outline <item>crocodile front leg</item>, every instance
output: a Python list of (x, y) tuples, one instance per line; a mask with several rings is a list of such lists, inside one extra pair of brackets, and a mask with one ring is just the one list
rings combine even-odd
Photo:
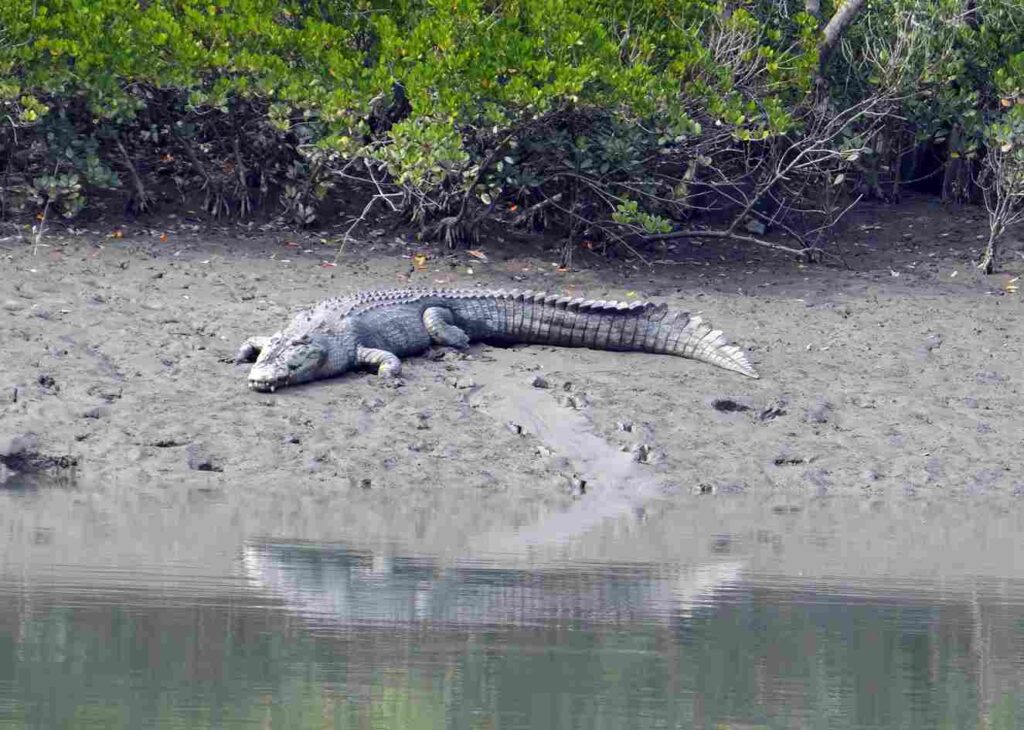
[(453, 324), (454, 317), (449, 309), (441, 307), (428, 307), (423, 314), (423, 323), (432, 341), (436, 344), (453, 347), (464, 350), (469, 345), (469, 338), (465, 331)]
[(255, 336), (246, 340), (239, 349), (234, 361), (237, 363), (255, 362), (258, 357), (260, 352), (268, 347), (272, 338), (268, 336)]
[(356, 352), (357, 361), (360, 365), (371, 368), (376, 367), (378, 375), (383, 378), (390, 378), (398, 376), (401, 371), (401, 361), (396, 355), (385, 350), (358, 346)]

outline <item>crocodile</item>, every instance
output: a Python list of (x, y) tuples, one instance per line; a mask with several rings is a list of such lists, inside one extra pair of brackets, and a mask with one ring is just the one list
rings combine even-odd
[(760, 377), (741, 348), (726, 342), (724, 335), (697, 316), (647, 301), (624, 302), (593, 300), (526, 291), (462, 289), (406, 289), (363, 292), (323, 301), (299, 313), (285, 329), (269, 337), (250, 337), (240, 348), (235, 361), (254, 363), (248, 377), (249, 388), (262, 392), (339, 375), (359, 367), (375, 368), (380, 376), (391, 379), (401, 373), (401, 357), (423, 353), (434, 344), (464, 349), (472, 340), (497, 344), (530, 343), (618, 351), (634, 351), (675, 355), (701, 361), (754, 378)]

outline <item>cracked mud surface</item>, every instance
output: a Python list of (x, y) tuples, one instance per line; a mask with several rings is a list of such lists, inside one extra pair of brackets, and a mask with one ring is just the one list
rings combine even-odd
[[(311, 237), (269, 233), (243, 240), (222, 233), (172, 231), (166, 243), (140, 226), (113, 240), (104, 230), (47, 238), (39, 249), (11, 237), (0, 242), (0, 440), (34, 433), (39, 454), (77, 459), (75, 483), (20, 492), (0, 489), (0, 526), (66, 541), (70, 561), (92, 537), (65, 527), (83, 510), (96, 515), (89, 529), (137, 542), (153, 531), (190, 530), (180, 549), (229, 553), (229, 535), (244, 534), (365, 542), (397, 539), (421, 549), (458, 549), (570, 518), (569, 532), (605, 511), (685, 513), (692, 505), (753, 498), (768, 515), (808, 515), (821, 500), (850, 499), (865, 513), (884, 505), (914, 521), (934, 510), (986, 509), (1017, 514), (1024, 491), (1020, 455), (1024, 440), (1024, 295), (1009, 283), (1024, 267), (1019, 244), (1006, 254), (1005, 274), (981, 278), (970, 265), (985, 225), (978, 211), (947, 211), (927, 200), (893, 208), (867, 206), (843, 233), (848, 269), (833, 265), (803, 266), (761, 251), (707, 245), (675, 249), (676, 264), (640, 265), (577, 259), (583, 271), (559, 273), (538, 243), (505, 248), (481, 243), (489, 261), (381, 237), (325, 268), (335, 251)], [(406, 361), (401, 388), (362, 373), (264, 395), (245, 388), (246, 366), (226, 362), (245, 338), (281, 329), (295, 311), (329, 295), (360, 288), (478, 285), (557, 292), (598, 299), (653, 298), (703, 315), (749, 352), (763, 378), (757, 381), (679, 358), (534, 346), (499, 349), (474, 344), (467, 355), (440, 351)], [(430, 252), (425, 271), (411, 271), (409, 253)]]

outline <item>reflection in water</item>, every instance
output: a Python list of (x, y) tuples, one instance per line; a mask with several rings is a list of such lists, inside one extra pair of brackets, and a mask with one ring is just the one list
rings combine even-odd
[(877, 587), (751, 577), (732, 562), (679, 571), (663, 565), (580, 565), (516, 571), (481, 562), (445, 567), (427, 558), (386, 557), (331, 545), (255, 543), (247, 545), (241, 561), (248, 583), (224, 579), (222, 594), (188, 595), (186, 583), (166, 583), (175, 587), (83, 593), (68, 583), (50, 590), (9, 582), (0, 589), (0, 727), (145, 727), (562, 728), (765, 727), (769, 728), (1020, 727), (1024, 670), (1024, 583)]
[(661, 621), (676, 614), (689, 612), (695, 604), (707, 601), (739, 580), (742, 564), (732, 561), (703, 565), (687, 570), (648, 565), (573, 565), (557, 568), (517, 570), (476, 562), (445, 569), (429, 558), (400, 558), (350, 550), (343, 547), (288, 543), (247, 544), (243, 559), (245, 572), (255, 583), (283, 599), (288, 609), (314, 623), (341, 626), (361, 624), (410, 625), (425, 621), (436, 628), (448, 625), (463, 627), (542, 624), (570, 620), (595, 623)]

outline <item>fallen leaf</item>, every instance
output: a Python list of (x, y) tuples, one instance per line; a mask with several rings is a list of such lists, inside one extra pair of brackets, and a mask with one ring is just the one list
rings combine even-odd
[(284, 241), (284, 246), (291, 248), (298, 248), (299, 244), (295, 242), (291, 241)]
[(124, 234), (122, 230), (116, 229), (109, 234), (111, 238), (119, 239), (123, 238)]
[(327, 261), (322, 261), (320, 265), (321, 268), (334, 268), (338, 265), (336, 263)]
[(159, 239), (162, 242), (166, 242), (168, 239), (168, 234), (165, 232), (160, 234)]
[(423, 254), (416, 254), (412, 257), (414, 268), (417, 270), (425, 270), (428, 259), (427, 255)]
[(483, 261), (487, 261), (488, 259), (487, 255), (483, 252), (478, 250), (467, 250), (467, 254), (475, 258), (479, 259)]

